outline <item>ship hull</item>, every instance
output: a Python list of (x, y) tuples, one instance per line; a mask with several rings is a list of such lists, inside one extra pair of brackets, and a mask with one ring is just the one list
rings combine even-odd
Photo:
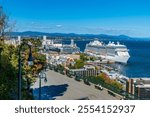
[(131, 56), (106, 56), (106, 59), (114, 61), (120, 63), (125, 63), (125, 65), (128, 61), (130, 57)]

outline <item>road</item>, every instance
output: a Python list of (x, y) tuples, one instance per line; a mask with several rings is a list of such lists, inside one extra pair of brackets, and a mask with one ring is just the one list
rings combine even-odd
[[(78, 99), (86, 97), (91, 100), (116, 100), (117, 98), (112, 96), (105, 90), (100, 91), (100, 90), (94, 88), (94, 85), (89, 86), (83, 83), (83, 81), (77, 81), (72, 78), (70, 78), (65, 75), (58, 73), (50, 70), (46, 72), (47, 77), (47, 81), (46, 84), (42, 78), (41, 99), (44, 100), (71, 100)], [(39, 78), (33, 86), (32, 85), (33, 90), (33, 94), (35, 99), (38, 100), (39, 98)]]

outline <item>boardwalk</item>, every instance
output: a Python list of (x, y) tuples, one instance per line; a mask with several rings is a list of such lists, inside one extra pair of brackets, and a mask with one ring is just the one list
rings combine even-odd
[[(47, 82), (46, 84), (43, 80), (42, 83), (41, 99), (44, 100), (71, 100), (78, 99), (86, 97), (91, 100), (114, 100), (118, 98), (112, 96), (108, 94), (106, 90), (101, 91), (96, 89), (95, 89), (93, 85), (89, 86), (84, 84), (82, 81), (80, 82), (77, 81), (72, 78), (70, 78), (66, 76), (59, 73), (57, 73), (53, 71), (49, 71), (45, 74), (47, 74)], [(37, 99), (38, 99), (39, 87), (39, 80), (37, 80), (37, 82), (32, 86), (33, 90), (34, 98)]]

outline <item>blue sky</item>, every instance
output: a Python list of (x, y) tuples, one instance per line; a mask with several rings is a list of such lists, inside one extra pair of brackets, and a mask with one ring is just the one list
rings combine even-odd
[(150, 0), (0, 0), (0, 2), (8, 15), (9, 15), (11, 20), (16, 22), (16, 26), (14, 30), (17, 31), (37, 31), (53, 33), (56, 32), (64, 33), (95, 34), (103, 34), (118, 35), (122, 35), (122, 34), (134, 37), (150, 37)]

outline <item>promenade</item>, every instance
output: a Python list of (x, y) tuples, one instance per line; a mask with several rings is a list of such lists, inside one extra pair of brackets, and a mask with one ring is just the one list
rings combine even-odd
[[(113, 95), (107, 94), (109, 93), (105, 90), (100, 91), (100, 90), (94, 88), (94, 85), (89, 86), (83, 83), (83, 81), (79, 82), (79, 81), (74, 80), (74, 78), (70, 78), (65, 75), (58, 73), (50, 70), (46, 72), (47, 76), (47, 80), (46, 84), (42, 78), (41, 96), (41, 99), (44, 100), (70, 100), (79, 99), (83, 98), (88, 97), (88, 99), (93, 100), (115, 100), (118, 98), (111, 96)], [(33, 86), (32, 85), (33, 90), (33, 94), (35, 99), (38, 100), (39, 98), (39, 78)]]

